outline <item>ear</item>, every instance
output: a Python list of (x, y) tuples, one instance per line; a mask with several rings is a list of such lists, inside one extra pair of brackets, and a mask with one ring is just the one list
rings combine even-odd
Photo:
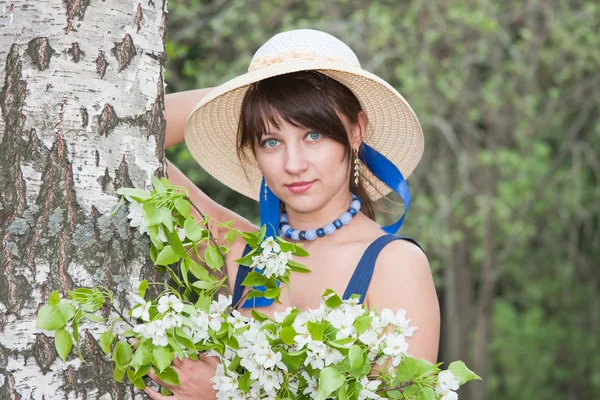
[(363, 141), (364, 136), (366, 131), (367, 121), (367, 117), (365, 111), (360, 111), (358, 115), (358, 120), (356, 124), (352, 128), (352, 137), (350, 138), (350, 142), (352, 149), (357, 149)]

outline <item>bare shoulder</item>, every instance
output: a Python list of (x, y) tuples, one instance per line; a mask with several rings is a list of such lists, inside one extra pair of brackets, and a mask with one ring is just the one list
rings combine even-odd
[(399, 274), (422, 274), (431, 276), (431, 271), (428, 259), (424, 251), (411, 241), (401, 239), (392, 241), (383, 248), (377, 260), (376, 266), (376, 270), (383, 274), (395, 276)]
[(407, 317), (411, 321), (410, 326), (417, 326), (417, 331), (409, 341), (409, 352), (413, 357), (424, 358), (432, 362), (436, 360), (439, 342), (440, 316), (439, 304), (428, 259), (422, 250), (414, 244), (406, 240), (395, 240), (384, 247), (377, 259), (372, 279), (367, 292), (366, 303), (369, 307), (379, 310), (386, 308), (396, 311), (402, 309), (407, 311)]

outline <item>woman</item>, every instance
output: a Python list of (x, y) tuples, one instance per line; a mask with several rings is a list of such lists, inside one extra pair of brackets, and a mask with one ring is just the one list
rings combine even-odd
[[(278, 34), (262, 46), (254, 56), (248, 72), (214, 89), (204, 89), (171, 95), (166, 98), (167, 147), (182, 141), (184, 136), (191, 152), (202, 167), (231, 188), (261, 202), (261, 224), (278, 227), (291, 241), (302, 241), (310, 256), (299, 260), (313, 272), (292, 275), (289, 291), (282, 291), (281, 305), (261, 298), (255, 304), (246, 302), (242, 311), (247, 315), (254, 305), (270, 315), (291, 305), (302, 309), (318, 307), (323, 289), (330, 288), (341, 294), (360, 293), (365, 304), (371, 308), (406, 309), (416, 332), (408, 341), (411, 356), (436, 362), (439, 337), (439, 307), (427, 258), (415, 241), (386, 234), (374, 220), (373, 201), (393, 189), (403, 197), (406, 209), (410, 199), (402, 173), (409, 175), (421, 158), (423, 143), (422, 133), (416, 117), (404, 99), (383, 80), (363, 70), (352, 50), (332, 35), (313, 30), (296, 30)], [(148, 387), (146, 391), (152, 399), (202, 399), (215, 398), (209, 379), (214, 375), (216, 360), (202, 356), (200, 361), (176, 360), (172, 363), (182, 383), (177, 387), (162, 383), (151, 371), (150, 377), (173, 392), (175, 396), (163, 396)], [(174, 183), (187, 188), (194, 203), (216, 221), (234, 220), (233, 227), (245, 231), (255, 231), (259, 228), (233, 212), (217, 204), (197, 188), (172, 164), (168, 163), (168, 177)], [(248, 270), (232, 262), (243, 254), (245, 245), (241, 238), (232, 244), (227, 262), (235, 302), (243, 296), (239, 284)], [(225, 230), (215, 225), (212, 233), (224, 244)], [(385, 231), (395, 234), (404, 217)]]

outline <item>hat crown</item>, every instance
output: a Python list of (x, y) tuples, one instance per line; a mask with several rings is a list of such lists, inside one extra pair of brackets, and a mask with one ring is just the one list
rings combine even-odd
[(295, 54), (291, 57), (295, 59), (306, 57), (306, 59), (340, 60), (360, 68), (360, 63), (355, 53), (344, 43), (332, 35), (321, 31), (309, 29), (299, 29), (279, 33), (274, 36), (265, 43), (257, 50), (252, 59), (251, 65), (263, 59), (284, 55)]

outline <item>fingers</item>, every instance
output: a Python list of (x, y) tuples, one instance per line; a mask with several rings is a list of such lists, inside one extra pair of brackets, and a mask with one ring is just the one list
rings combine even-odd
[[(168, 390), (172, 390), (178, 386), (167, 383), (163, 381), (157, 376), (153, 367), (152, 367), (147, 374), (147, 376), (151, 378), (154, 382), (158, 383), (160, 386), (170, 389)], [(180, 370), (178, 369), (176, 371), (179, 375)]]
[(163, 395), (147, 386), (144, 390), (145, 393), (153, 400), (175, 400), (176, 398), (174, 395), (168, 396)]
[(199, 360), (204, 362), (210, 365), (215, 366), (219, 363), (219, 361), (218, 357), (208, 356), (205, 355), (205, 353), (199, 353)]

